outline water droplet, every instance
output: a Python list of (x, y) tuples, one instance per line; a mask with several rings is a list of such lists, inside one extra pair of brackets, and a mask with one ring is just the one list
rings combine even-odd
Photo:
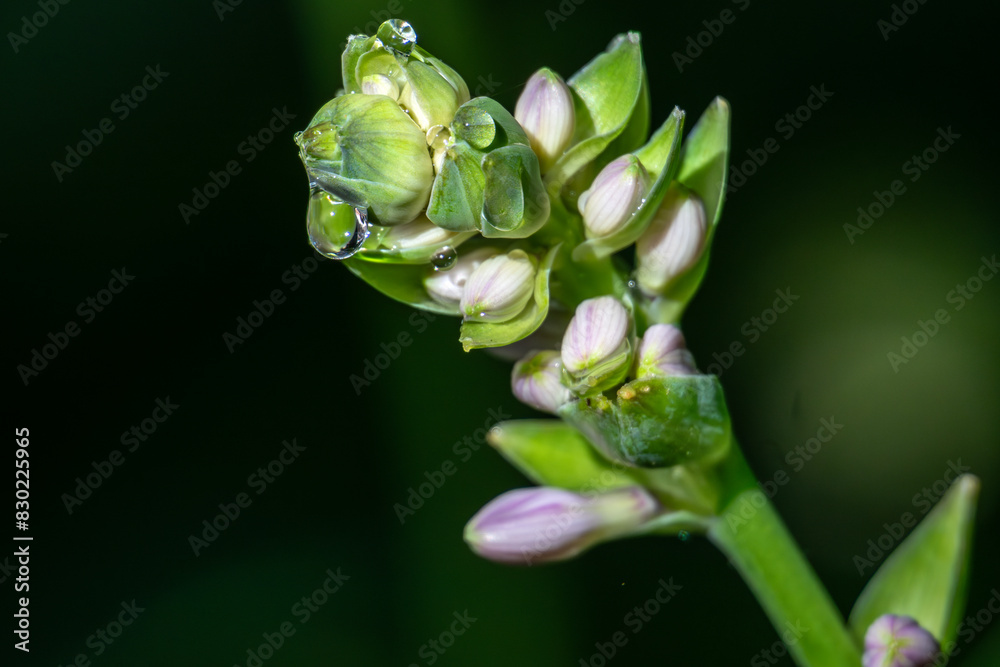
[(685, 542), (689, 539), (690, 535), (689, 531), (684, 530), (680, 530), (678, 534), (678, 538), (683, 542)]
[(456, 263), (458, 255), (457, 251), (452, 246), (443, 246), (432, 255), (431, 259), (431, 263), (436, 271), (446, 271), (452, 268)]
[(411, 25), (407, 22), (397, 19), (392, 19), (383, 22), (377, 31), (377, 38), (382, 43), (385, 48), (398, 52), (404, 55), (409, 55), (416, 43), (417, 36)]
[(455, 115), (452, 126), (456, 136), (478, 149), (484, 149), (491, 145), (496, 137), (496, 124), (488, 112), (476, 107), (464, 106), (459, 108)]
[(637, 282), (634, 280), (629, 280), (628, 283), (628, 287), (631, 289), (635, 289), (637, 286)]
[(335, 200), (327, 193), (320, 189), (314, 189), (311, 194), (307, 214), (307, 230), (310, 242), (317, 252), (330, 259), (346, 259), (359, 251), (370, 233), (366, 210)]

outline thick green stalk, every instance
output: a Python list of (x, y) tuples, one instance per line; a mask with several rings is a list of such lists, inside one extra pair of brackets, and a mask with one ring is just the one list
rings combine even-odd
[(727, 557), (754, 593), (797, 664), (803, 667), (857, 667), (862, 663), (859, 649), (848, 632), (843, 618), (767, 497), (757, 486), (753, 474), (735, 445), (731, 458), (723, 467), (724, 488), (732, 491), (724, 503), (718, 518), (713, 520), (707, 536)]

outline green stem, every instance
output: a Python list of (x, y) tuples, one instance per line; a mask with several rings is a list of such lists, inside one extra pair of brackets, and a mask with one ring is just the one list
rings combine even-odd
[(708, 537), (728, 558), (754, 593), (798, 665), (805, 667), (858, 667), (861, 663), (860, 652), (847, 630), (843, 618), (767, 497), (757, 486), (755, 479), (735, 442), (732, 455), (723, 468), (724, 488), (731, 491), (708, 532)]

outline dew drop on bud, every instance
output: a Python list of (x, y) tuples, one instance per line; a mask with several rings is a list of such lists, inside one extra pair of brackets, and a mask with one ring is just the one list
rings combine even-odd
[(407, 22), (397, 19), (392, 19), (383, 22), (377, 31), (377, 37), (384, 47), (408, 56), (416, 43), (417, 36), (411, 25)]
[(323, 190), (316, 188), (311, 193), (307, 216), (307, 230), (310, 242), (317, 252), (330, 259), (345, 259), (357, 253), (369, 236), (367, 211), (335, 200)]
[(629, 280), (627, 284), (630, 289), (634, 289), (638, 286), (635, 280)]
[(452, 268), (456, 263), (458, 256), (457, 250), (450, 246), (444, 246), (434, 253), (431, 259), (431, 263), (436, 271), (446, 271)]

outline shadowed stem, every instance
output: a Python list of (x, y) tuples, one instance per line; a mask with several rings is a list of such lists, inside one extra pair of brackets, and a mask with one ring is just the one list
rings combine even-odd
[(797, 664), (803, 667), (857, 667), (862, 663), (859, 649), (848, 632), (843, 618), (767, 497), (757, 486), (756, 481), (738, 447), (734, 447), (732, 455), (722, 471), (727, 483), (723, 487), (735, 490), (723, 503), (721, 512), (708, 531), (708, 537), (727, 557), (751, 589), (780, 635), (797, 628), (801, 636), (786, 642), (790, 653)]

